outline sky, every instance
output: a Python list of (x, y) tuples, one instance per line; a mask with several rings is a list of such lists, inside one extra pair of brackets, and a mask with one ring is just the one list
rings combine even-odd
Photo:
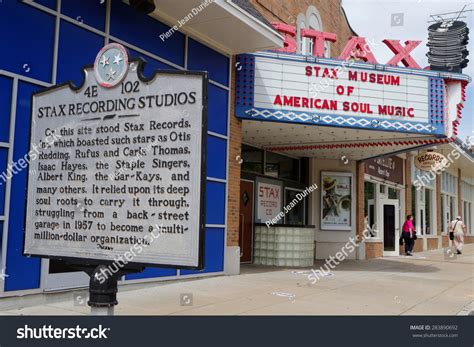
[[(386, 45), (381, 42), (385, 39), (397, 39), (403, 43), (407, 40), (421, 40), (423, 41), (411, 54), (422, 68), (428, 66), (428, 61), (426, 55), (429, 49), (426, 45), (428, 36), (428, 28), (432, 23), (427, 23), (432, 19), (430, 15), (459, 11), (466, 5), (466, 11), (471, 8), (472, 12), (465, 12), (462, 16), (467, 17), (459, 19), (467, 23), (470, 30), (470, 38), (468, 49), (470, 53), (468, 67), (462, 72), (474, 78), (474, 6), (472, 0), (400, 0), (396, 1), (388, 0), (343, 0), (342, 3), (352, 28), (358, 35), (366, 38), (375, 44), (372, 49), (379, 63), (385, 64), (393, 55)], [(463, 110), (463, 116), (459, 130), (458, 137), (464, 140), (469, 136), (474, 135), (474, 82), (470, 82), (467, 89), (467, 101)], [(443, 18), (449, 18), (453, 15), (444, 15)]]

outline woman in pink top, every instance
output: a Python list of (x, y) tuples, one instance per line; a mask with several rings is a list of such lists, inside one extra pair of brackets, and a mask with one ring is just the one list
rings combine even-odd
[(412, 256), (412, 254), (414, 243), (414, 237), (413, 239), (414, 232), (413, 219), (412, 215), (408, 215), (406, 220), (403, 225), (402, 230), (402, 235), (405, 245), (405, 254), (408, 256)]

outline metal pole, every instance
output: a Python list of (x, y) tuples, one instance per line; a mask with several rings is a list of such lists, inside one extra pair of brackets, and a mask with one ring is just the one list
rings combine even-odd
[(113, 316), (114, 314), (114, 306), (106, 307), (98, 307), (92, 306), (91, 309), (91, 313), (89, 313), (93, 316)]
[(94, 264), (86, 264), (70, 263), (71, 266), (87, 273), (90, 277), (89, 286), (89, 299), (88, 304), (91, 308), (91, 315), (102, 316), (110, 316), (114, 315), (114, 308), (118, 303), (117, 299), (118, 285), (118, 280), (124, 275), (143, 272), (144, 268), (143, 266), (130, 266), (113, 273), (110, 270), (106, 265), (102, 264), (98, 265)]
[(99, 265), (90, 273), (89, 294), (89, 298), (88, 305), (91, 306), (91, 315), (96, 315), (105, 316), (114, 314), (114, 306), (118, 304), (117, 300), (118, 284), (118, 274), (112, 274), (108, 277), (106, 271), (107, 267), (104, 265)]

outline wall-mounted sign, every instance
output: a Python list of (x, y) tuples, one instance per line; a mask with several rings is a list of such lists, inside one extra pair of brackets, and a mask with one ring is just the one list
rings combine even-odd
[(416, 168), (423, 171), (442, 170), (449, 162), (447, 158), (443, 154), (435, 152), (426, 152), (417, 155), (414, 160)]
[(394, 72), (381, 69), (362, 67), (368, 64), (343, 62), (324, 58), (324, 63), (310, 63), (297, 56), (287, 55), (283, 56), (272, 53), (258, 53), (258, 54), (238, 56), (239, 62), (243, 67), (237, 71), (236, 113), (239, 118), (247, 119), (310, 124), (344, 127), (388, 130), (402, 132), (434, 134), (443, 132), (444, 97), (443, 80), (431, 78), (422, 74)]
[(321, 172), (321, 230), (351, 230), (352, 220), (352, 174), (348, 173), (326, 172)]
[(197, 268), (202, 267), (202, 254), (204, 221), (205, 163), (207, 124), (207, 74), (199, 72), (158, 72), (147, 79), (142, 75), (143, 62), (138, 60), (129, 62), (124, 48), (116, 44), (105, 47), (98, 55), (94, 70), (86, 67), (84, 84), (78, 88), (64, 84), (33, 94), (30, 163), (24, 253), (35, 256), (94, 260), (98, 262), (107, 262), (125, 256), (129, 263)]
[(264, 223), (274, 218), (282, 211), (283, 191), (283, 187), (281, 182), (279, 181), (257, 177), (256, 182), (256, 214), (255, 218), (257, 223)]
[(395, 156), (390, 157), (384, 157), (365, 161), (365, 173), (372, 176), (395, 183), (402, 185), (404, 184), (403, 179), (403, 159)]

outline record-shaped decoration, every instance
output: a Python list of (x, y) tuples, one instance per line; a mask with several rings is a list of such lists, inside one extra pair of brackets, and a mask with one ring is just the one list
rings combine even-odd
[(461, 21), (444, 21), (433, 24), (428, 28), (429, 34), (427, 45), (429, 49), (427, 55), (431, 70), (454, 72), (462, 72), (462, 69), (466, 67), (469, 60), (466, 59), (469, 53), (467, 49), (469, 29), (467, 28), (467, 24)]

